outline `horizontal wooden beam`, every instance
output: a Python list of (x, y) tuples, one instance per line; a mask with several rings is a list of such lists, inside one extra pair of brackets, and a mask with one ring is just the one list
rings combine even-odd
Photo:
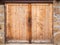
[(60, 2), (60, 0), (56, 0), (56, 2)]
[(53, 3), (53, 0), (1, 0), (0, 3)]

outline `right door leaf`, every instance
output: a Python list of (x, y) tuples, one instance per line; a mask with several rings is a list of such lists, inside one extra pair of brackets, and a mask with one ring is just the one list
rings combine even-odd
[(32, 4), (32, 42), (41, 42), (39, 41), (43, 42), (42, 41), (46, 42), (47, 40), (47, 42), (50, 41), (51, 41), (52, 37), (52, 4)]

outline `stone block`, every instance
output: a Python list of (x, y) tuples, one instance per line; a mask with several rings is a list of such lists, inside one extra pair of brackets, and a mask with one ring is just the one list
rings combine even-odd
[(4, 5), (0, 5), (0, 15), (4, 15)]
[(4, 43), (4, 33), (0, 33), (0, 43)]
[(0, 16), (0, 22), (4, 22), (4, 16)]
[(4, 24), (0, 24), (0, 32), (4, 32)]
[(60, 43), (60, 32), (58, 32), (54, 34), (54, 43), (57, 43), (55, 44)]
[(60, 8), (56, 8), (54, 9), (56, 14), (60, 14)]

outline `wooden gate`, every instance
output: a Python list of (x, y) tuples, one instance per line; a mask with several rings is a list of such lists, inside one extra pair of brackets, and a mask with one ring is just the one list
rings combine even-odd
[(6, 41), (9, 42), (47, 42), (45, 41), (49, 42), (48, 41), (50, 42), (52, 39), (52, 4), (45, 3), (37, 4), (38, 3), (34, 4), (20, 4), (12, 3), (9, 3), (5, 4), (6, 8)]

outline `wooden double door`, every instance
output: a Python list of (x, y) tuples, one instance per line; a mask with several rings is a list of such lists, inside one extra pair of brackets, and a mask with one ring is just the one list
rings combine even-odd
[(38, 42), (40, 43), (41, 42), (51, 42), (52, 38), (52, 4), (48, 3), (34, 3), (28, 4), (24, 3), (26, 4), (22, 3), (18, 4), (20, 3), (7, 3), (6, 5), (5, 3), (6, 9), (6, 41), (9, 42), (29, 42), (27, 43), (31, 42), (29, 43), (33, 42), (37, 43), (35, 42), (39, 43)]

